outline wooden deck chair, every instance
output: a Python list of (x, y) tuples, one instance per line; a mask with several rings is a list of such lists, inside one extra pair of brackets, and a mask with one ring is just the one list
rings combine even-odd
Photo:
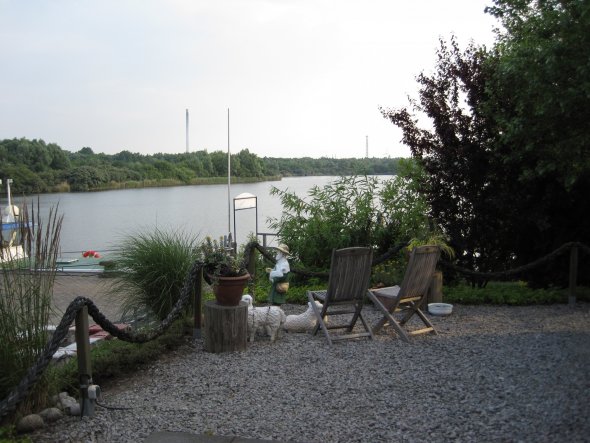
[[(383, 312), (383, 318), (371, 329), (375, 335), (387, 322), (392, 326), (404, 341), (409, 342), (409, 335), (428, 333), (436, 334), (433, 325), (419, 308), (425, 303), (433, 274), (440, 255), (440, 247), (427, 245), (414, 248), (411, 253), (404, 277), (400, 287), (383, 288), (369, 291), (369, 297), (376, 307)], [(403, 327), (415, 313), (427, 327), (421, 329), (409, 331)], [(401, 320), (396, 320), (393, 315), (396, 311), (402, 314)]]
[[(337, 250), (333, 250), (331, 260), (328, 286), (327, 290), (317, 291), (307, 291), (307, 295), (317, 319), (316, 325), (312, 332), (313, 335), (317, 334), (318, 330), (322, 330), (330, 346), (334, 340), (350, 339), (364, 337), (373, 338), (373, 334), (362, 313), (363, 302), (368, 292), (371, 271), (372, 257), (372, 249), (363, 247), (353, 247)], [(327, 315), (333, 315), (352, 314), (350, 321), (344, 324), (326, 324), (325, 320)], [(359, 317), (366, 332), (351, 333)], [(330, 329), (346, 329), (347, 334), (329, 334)], [(314, 300), (318, 299), (323, 305), (321, 313)]]

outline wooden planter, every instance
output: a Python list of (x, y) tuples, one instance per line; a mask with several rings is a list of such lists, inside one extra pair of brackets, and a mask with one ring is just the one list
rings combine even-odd
[(217, 304), (224, 306), (238, 306), (241, 300), (244, 288), (245, 288), (251, 275), (247, 273), (245, 275), (236, 277), (210, 277), (213, 282), (212, 287), (214, 294), (216, 298)]

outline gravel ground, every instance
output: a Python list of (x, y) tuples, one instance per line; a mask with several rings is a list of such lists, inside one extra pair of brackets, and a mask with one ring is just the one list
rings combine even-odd
[[(573, 310), (565, 305), (523, 307), (456, 306), (450, 317), (431, 317), (440, 335), (416, 336), (411, 344), (405, 344), (388, 328), (377, 335), (375, 341), (363, 340), (340, 342), (329, 348), (323, 337), (304, 334), (286, 334), (274, 345), (262, 336), (243, 353), (211, 354), (204, 352), (202, 340), (197, 340), (149, 365), (131, 377), (103, 386), (103, 404), (133, 409), (109, 410), (98, 407), (94, 418), (67, 418), (30, 436), (37, 442), (137, 442), (158, 431), (176, 431), (297, 442), (480, 442), (484, 441), (561, 442), (590, 441), (590, 370), (590, 304), (578, 304)], [(370, 305), (363, 309), (370, 321), (376, 321), (379, 315)], [(306, 307), (285, 305), (286, 314), (302, 312)]]

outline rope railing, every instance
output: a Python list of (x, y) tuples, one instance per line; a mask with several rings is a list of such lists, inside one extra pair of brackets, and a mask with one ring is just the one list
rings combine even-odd
[(103, 315), (93, 301), (85, 297), (77, 297), (69, 305), (54, 333), (35, 363), (27, 372), (12, 392), (0, 402), (0, 419), (15, 409), (19, 403), (25, 399), (30, 389), (34, 385), (50, 363), (53, 356), (59, 348), (61, 342), (67, 336), (70, 326), (82, 308), (88, 307), (88, 314), (94, 319), (96, 323), (113, 336), (125, 341), (136, 343), (144, 343), (152, 340), (163, 334), (180, 315), (188, 303), (194, 287), (202, 268), (202, 263), (195, 262), (186, 276), (180, 297), (166, 318), (156, 327), (148, 333), (141, 333), (135, 334), (120, 329)]
[[(267, 260), (272, 263), (276, 262), (274, 257), (268, 250), (269, 248), (262, 246), (257, 241), (252, 241), (247, 244), (244, 249), (244, 267), (247, 268), (250, 266), (250, 262), (252, 255), (252, 251), (255, 249)], [(399, 251), (408, 245), (408, 242), (401, 242), (391, 247), (383, 254), (373, 260), (372, 265), (374, 267), (390, 259), (399, 253)], [(313, 277), (328, 278), (329, 273), (324, 271), (314, 271), (308, 270), (298, 267), (291, 267), (291, 271), (292, 273), (306, 277)]]
[[(201, 317), (201, 286), (200, 281), (203, 269), (203, 263), (196, 261), (192, 266), (185, 278), (179, 298), (166, 318), (148, 332), (134, 333), (120, 329), (102, 314), (93, 301), (85, 297), (79, 296), (70, 303), (51, 339), (47, 344), (35, 363), (29, 370), (9, 395), (0, 402), (0, 419), (16, 409), (17, 405), (26, 398), (30, 389), (37, 381), (49, 364), (63, 339), (67, 336), (70, 326), (82, 309), (86, 307), (91, 318), (109, 334), (122, 340), (134, 343), (143, 343), (153, 340), (163, 334), (181, 314), (186, 308), (193, 292), (195, 296), (195, 335), (200, 337)], [(571, 303), (577, 272), (577, 251), (581, 250), (590, 255), (590, 247), (578, 242), (571, 242), (563, 245), (545, 256), (525, 265), (509, 270), (497, 272), (479, 272), (457, 266), (447, 261), (441, 261), (442, 265), (469, 276), (492, 279), (502, 279), (511, 277), (530, 270), (547, 263), (569, 250), (571, 251), (570, 269), (570, 303)], [(244, 267), (248, 267), (253, 256), (253, 251), (257, 250), (264, 258), (274, 264), (275, 260), (269, 249), (254, 241), (247, 244), (244, 251)], [(373, 260), (372, 267), (381, 264), (394, 256), (409, 243), (399, 243), (391, 248), (385, 253)], [(328, 273), (311, 271), (300, 268), (294, 268), (291, 272), (308, 277), (328, 277)]]
[(560, 255), (576, 247), (590, 254), (590, 247), (578, 242), (570, 242), (564, 244), (558, 248), (544, 256), (532, 262), (509, 270), (501, 271), (481, 272), (458, 266), (446, 260), (441, 260), (440, 264), (447, 268), (468, 276), (489, 279), (496, 279), (500, 280), (509, 279), (513, 277), (529, 271), (552, 261)]

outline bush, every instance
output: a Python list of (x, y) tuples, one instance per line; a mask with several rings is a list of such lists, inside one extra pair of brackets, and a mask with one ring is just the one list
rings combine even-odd
[(112, 286), (113, 291), (118, 291), (124, 296), (123, 309), (125, 314), (146, 310), (161, 320), (167, 317), (172, 308), (179, 298), (187, 274), (196, 258), (195, 248), (197, 244), (197, 238), (180, 232), (169, 233), (158, 230), (150, 233), (141, 233), (134, 236), (130, 236), (123, 240), (121, 250), (113, 260), (114, 266), (120, 271)]
[[(521, 281), (515, 282), (501, 282), (496, 281), (488, 283), (484, 288), (476, 287), (463, 283), (450, 286), (445, 286), (443, 290), (443, 298), (445, 302), (465, 304), (496, 304), (519, 305), (550, 304), (553, 303), (566, 303), (568, 299), (567, 290), (559, 288), (537, 289), (530, 288), (526, 283)], [(578, 287), (576, 293), (578, 301), (590, 301), (590, 288), (582, 287)]]

